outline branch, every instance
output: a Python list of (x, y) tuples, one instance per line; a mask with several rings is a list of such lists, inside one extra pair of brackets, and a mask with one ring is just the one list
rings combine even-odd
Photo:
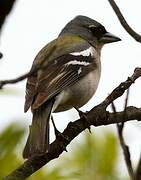
[[(61, 153), (65, 150), (66, 150), (67, 145), (77, 136), (84, 130), (92, 125), (97, 126), (107, 125), (117, 123), (121, 123), (135, 119), (139, 121), (141, 121), (141, 108), (131, 107), (127, 107), (124, 111), (120, 112), (116, 112), (116, 119), (115, 117), (115, 113), (109, 113), (106, 109), (109, 104), (114, 100), (121, 96), (131, 85), (140, 75), (141, 77), (141, 68), (136, 68), (132, 76), (122, 83), (116, 88), (113, 91), (102, 103), (95, 107), (90, 111), (85, 114), (85, 118), (84, 116), (74, 122), (70, 122), (64, 131), (60, 136), (58, 136), (54, 142), (50, 144), (50, 147), (47, 153), (43, 154), (42, 155), (33, 157), (27, 160), (19, 167), (14, 171), (6, 177), (3, 179), (8, 180), (23, 180), (28, 177), (47, 163), (52, 160), (59, 157)], [(123, 118), (123, 117), (126, 111), (126, 118)], [(84, 119), (87, 118), (87, 121)]]
[[(118, 135), (121, 147), (122, 148), (124, 157), (128, 172), (130, 176), (131, 180), (135, 180), (135, 177), (132, 165), (130, 153), (128, 145), (126, 145), (123, 135), (124, 125), (123, 121), (122, 123), (118, 123), (117, 126)], [(128, 89), (125, 101), (124, 114), (122, 118), (122, 119), (126, 119), (126, 111), (125, 111), (127, 107), (127, 103), (129, 95), (129, 89)], [(115, 114), (115, 120), (116, 118), (116, 108), (114, 104), (114, 103), (113, 101), (112, 106), (113, 111)]]
[(123, 27), (136, 41), (141, 42), (141, 35), (135, 32), (129, 25), (122, 14), (119, 8), (115, 2), (114, 0), (108, 0), (113, 9), (117, 16), (120, 22)]
[(137, 67), (137, 69), (136, 67), (132, 76), (127, 78), (127, 80), (119, 85), (118, 87), (114, 89), (110, 95), (103, 101), (103, 105), (107, 106), (106, 107), (110, 104), (116, 99), (121, 96), (122, 96), (126, 89), (127, 90), (135, 81), (135, 80), (141, 76), (141, 68)]
[[(4, 23), (7, 16), (10, 12), (11, 11), (16, 0), (0, 0), (0, 31), (1, 33), (1, 29)], [(0, 60), (3, 56), (3, 55), (0, 51)]]
[(0, 0), (0, 31), (1, 29), (3, 24), (6, 18), (6, 17), (10, 12), (11, 11), (16, 0)]
[(3, 55), (0, 51), (0, 60), (3, 56)]
[[(135, 178), (135, 177), (132, 164), (131, 159), (130, 150), (129, 152), (129, 147), (130, 146), (126, 145), (123, 135), (124, 123), (120, 123), (122, 124), (117, 124), (117, 126), (118, 134), (121, 146), (123, 151), (124, 157), (128, 171), (129, 175), (131, 179), (132, 180), (136, 179)], [(124, 112), (125, 112), (123, 118), (124, 120), (126, 116), (126, 112), (125, 110), (127, 107), (127, 105), (129, 97), (129, 90), (128, 88), (126, 97), (125, 101)]]
[(126, 144), (123, 136), (123, 130), (121, 130), (122, 126), (119, 124), (117, 124), (118, 136), (119, 136), (120, 144), (122, 148), (124, 156), (124, 157), (128, 171), (128, 172), (130, 176), (131, 180), (134, 180), (134, 173), (132, 165), (130, 153), (128, 144), (127, 146)]
[(140, 154), (140, 159), (138, 164), (137, 167), (136, 173), (135, 176), (135, 180), (141, 180), (141, 156)]

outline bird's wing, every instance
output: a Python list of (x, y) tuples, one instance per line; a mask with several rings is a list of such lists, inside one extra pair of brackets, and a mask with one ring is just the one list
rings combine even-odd
[(84, 40), (78, 37), (72, 37), (74, 36), (68, 37), (66, 36), (62, 38), (61, 39), (53, 41), (56, 47), (52, 53), (49, 57), (45, 56), (50, 49), (51, 43), (40, 51), (35, 60), (33, 64), (33, 67), (42, 62), (45, 66), (45, 68), (41, 69), (35, 74), (32, 76), (28, 78), (26, 88), (26, 95), (25, 110), (26, 112), (31, 105), (32, 109), (36, 109), (49, 99), (55, 96), (67, 87), (71, 86), (88, 73), (96, 68), (96, 64), (93, 64), (96, 62), (92, 59), (94, 58), (94, 54), (92, 54), (92, 47)]

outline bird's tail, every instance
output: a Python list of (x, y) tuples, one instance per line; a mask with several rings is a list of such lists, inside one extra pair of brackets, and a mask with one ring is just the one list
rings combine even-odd
[(37, 109), (33, 111), (33, 115), (32, 124), (30, 127), (30, 130), (29, 134), (25, 147), (23, 151), (23, 158), (28, 158), (45, 153), (46, 152), (47, 152), (49, 145), (49, 121), (51, 113), (51, 112), (54, 102), (55, 101), (51, 100), (46, 103), (45, 103)]

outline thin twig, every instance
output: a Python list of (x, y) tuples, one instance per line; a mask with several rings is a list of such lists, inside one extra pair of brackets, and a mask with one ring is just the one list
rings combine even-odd
[(122, 96), (126, 89), (127, 90), (131, 85), (132, 84), (133, 84), (136, 79), (141, 76), (141, 68), (137, 67), (137, 69), (136, 67), (133, 74), (130, 78), (129, 76), (126, 81), (122, 83), (112, 91), (110, 95), (107, 97), (106, 98), (103, 102), (103, 106), (107, 107), (109, 105), (116, 99), (121, 96)]
[[(127, 106), (129, 98), (129, 93), (130, 89), (131, 88), (127, 89), (127, 92), (124, 105), (124, 113), (125, 111), (123, 118), (124, 120), (126, 116), (126, 111), (125, 110)], [(117, 125), (119, 127), (117, 127), (122, 135), (123, 132), (124, 124), (125, 123), (122, 123)]]
[(137, 167), (135, 175), (135, 180), (141, 180), (141, 154), (140, 157)]
[(123, 27), (136, 41), (141, 42), (141, 35), (134, 31), (131, 27), (130, 25), (129, 27), (129, 25), (122, 14), (119, 8), (115, 2), (114, 0), (108, 0), (113, 9), (117, 16), (120, 22)]
[(3, 55), (0, 51), (0, 60), (3, 56)]
[[(129, 174), (131, 179), (134, 180), (135, 180), (135, 176), (132, 164), (131, 157), (130, 153), (129, 146), (127, 146), (124, 140), (123, 133), (124, 123), (119, 124), (119, 122), (117, 125), (119, 137), (121, 146), (123, 150), (124, 154), (124, 156), (126, 164), (128, 171)], [(126, 97), (125, 99), (124, 110), (124, 114), (123, 119), (126, 119), (126, 109), (128, 104), (129, 98), (130, 87), (127, 91)]]
[(132, 180), (134, 180), (135, 179), (134, 174), (134, 173), (131, 160), (130, 151), (128, 145), (126, 145), (126, 144), (123, 137), (123, 127), (122, 129), (120, 124), (117, 124), (117, 126), (118, 134), (121, 146), (123, 151), (124, 157), (128, 171), (129, 175), (131, 179)]
[[(123, 151), (125, 161), (129, 175), (131, 179), (131, 180), (135, 180), (135, 177), (132, 165), (130, 151), (129, 152), (129, 148), (126, 144), (123, 136), (124, 125), (124, 122), (120, 123), (117, 123), (117, 127), (118, 135), (121, 147)], [(123, 120), (126, 119), (126, 110), (129, 97), (129, 89), (128, 89), (125, 101), (124, 109), (123, 114), (122, 120), (123, 118)], [(113, 111), (115, 114), (115, 119), (117, 114), (116, 108), (114, 104), (114, 102), (112, 102), (112, 107)]]
[(17, 0), (0, 0), (0, 31), (1, 29), (1, 28), (7, 16), (10, 12), (12, 10), (13, 6), (16, 1)]
[[(1, 34), (1, 30), (7, 16), (11, 11), (16, 1), (17, 0), (0, 0), (0, 32)], [(1, 51), (0, 54), (0, 60), (3, 56), (3, 55)]]

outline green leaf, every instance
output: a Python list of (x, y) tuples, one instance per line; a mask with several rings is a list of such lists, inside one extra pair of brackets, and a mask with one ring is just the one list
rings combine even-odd
[(13, 123), (7, 127), (0, 135), (0, 180), (4, 176), (9, 172), (11, 171), (19, 165), (21, 161), (17, 155), (16, 152), (16, 148), (17, 146), (20, 142), (23, 137), (24, 133), (24, 129), (21, 127), (16, 123)]

